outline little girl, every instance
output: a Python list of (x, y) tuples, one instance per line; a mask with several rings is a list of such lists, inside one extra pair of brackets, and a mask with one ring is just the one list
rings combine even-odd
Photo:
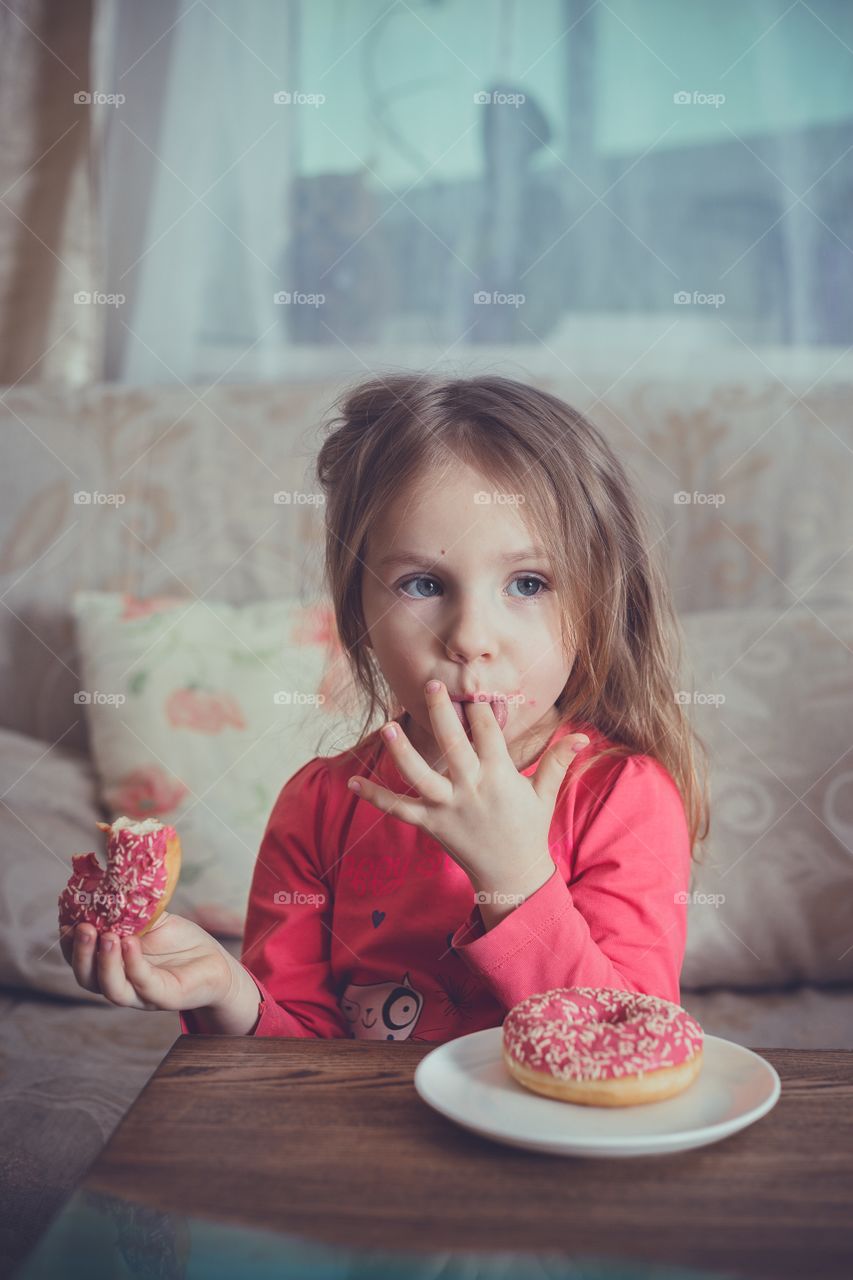
[[(667, 585), (628, 475), (597, 428), (554, 395), (506, 378), (397, 375), (368, 382), (347, 395), (318, 456), (318, 476), (326, 498), (326, 580), (343, 649), (367, 710), (358, 743), (340, 755), (315, 757), (285, 782), (270, 816), (254, 869), (240, 963), (197, 925), (165, 912), (149, 934), (95, 955), (92, 926), (77, 926), (72, 960), (79, 983), (119, 1004), (179, 1010), (183, 1032), (440, 1042), (501, 1023), (510, 1007), (532, 993), (564, 986), (607, 986), (679, 1000), (692, 855), (708, 831), (706, 783), (697, 779), (697, 739), (677, 696), (681, 636)], [(378, 708), (383, 728), (370, 729)]]

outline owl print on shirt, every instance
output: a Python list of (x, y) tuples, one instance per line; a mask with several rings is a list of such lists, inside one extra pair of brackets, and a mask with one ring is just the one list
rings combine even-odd
[(348, 1025), (350, 1038), (399, 1041), (411, 1038), (423, 1007), (424, 997), (412, 987), (409, 974), (405, 973), (399, 982), (386, 981), (375, 984), (349, 984), (340, 998), (339, 1005)]

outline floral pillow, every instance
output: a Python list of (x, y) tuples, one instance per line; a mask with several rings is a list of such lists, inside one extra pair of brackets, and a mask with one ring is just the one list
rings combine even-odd
[[(222, 937), (241, 937), (255, 859), (269, 814), (284, 782), (314, 756), (333, 754), (354, 743), (361, 718), (328, 603), (305, 604), (293, 598), (236, 606), (176, 596), (160, 596), (142, 600), (126, 594), (80, 591), (72, 601), (84, 685), (74, 697), (85, 709), (101, 799), (112, 816), (157, 817), (177, 827), (183, 845), (182, 873), (170, 908)], [(92, 847), (102, 856), (99, 833), (92, 832)]]

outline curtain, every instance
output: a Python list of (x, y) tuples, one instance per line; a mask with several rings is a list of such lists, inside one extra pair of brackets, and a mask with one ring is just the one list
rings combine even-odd
[(98, 202), (98, 274), (107, 303), (90, 310), (91, 366), (103, 380), (137, 384), (302, 378), (391, 367), (472, 368), (499, 360), (533, 371), (618, 349), (629, 360), (659, 361), (672, 373), (718, 353), (820, 348), (827, 360), (853, 343), (853, 5), (833, 0), (446, 0), (95, 0), (92, 78), (109, 105), (97, 105), (89, 144)]
[(94, 110), (91, 102), (76, 99), (90, 94), (91, 0), (66, 0), (61, 5), (45, 0), (5, 0), (0, 9), (0, 115), (4, 123), (0, 139), (0, 383), (8, 387), (19, 382), (44, 381), (73, 385), (89, 382), (97, 373), (100, 361), (102, 311), (91, 301), (98, 289), (98, 246), (91, 142)]

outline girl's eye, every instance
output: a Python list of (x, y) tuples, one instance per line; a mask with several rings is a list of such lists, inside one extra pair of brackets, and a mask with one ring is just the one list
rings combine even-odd
[[(436, 580), (422, 575), (417, 577), (409, 579), (399, 585), (398, 590), (407, 595), (406, 587), (422, 582), (435, 583)], [(418, 595), (416, 596), (407, 596), (412, 599), (434, 598), (432, 595), (424, 596)]]
[(550, 589), (545, 581), (534, 575), (518, 575), (512, 582), (522, 582), (540, 587), (542, 590), (523, 595), (522, 598), (532, 599), (536, 599), (546, 591)]
[[(551, 589), (544, 580), (534, 575), (522, 574), (517, 576), (511, 581), (515, 583), (519, 582), (541, 588), (539, 591), (522, 591), (521, 596), (514, 596), (510, 598), (535, 600), (545, 592)], [(434, 592), (424, 595), (409, 595), (406, 588), (416, 583), (426, 582), (433, 585), (437, 585), (437, 580), (426, 575), (421, 575), (408, 579), (399, 585), (398, 590), (411, 599), (432, 599), (436, 597)]]

